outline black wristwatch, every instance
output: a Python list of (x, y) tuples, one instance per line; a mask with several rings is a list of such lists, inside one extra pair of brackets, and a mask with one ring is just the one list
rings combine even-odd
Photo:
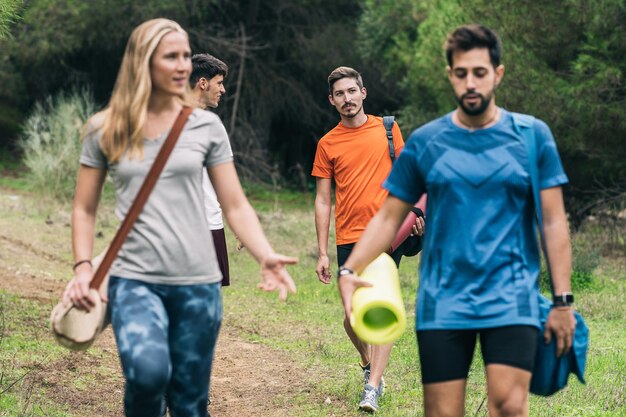
[(556, 295), (557, 294), (553, 295), (553, 306), (556, 307), (569, 307), (573, 305), (574, 301), (574, 295), (570, 292), (566, 292)]
[(339, 280), (342, 276), (346, 275), (350, 275), (355, 273), (352, 269), (342, 266), (340, 266), (337, 272), (337, 280)]

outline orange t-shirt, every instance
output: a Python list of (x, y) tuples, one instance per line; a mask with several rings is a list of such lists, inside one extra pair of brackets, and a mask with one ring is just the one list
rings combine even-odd
[[(336, 241), (337, 245), (357, 242), (368, 223), (381, 206), (388, 193), (382, 186), (392, 167), (387, 136), (381, 117), (368, 115), (368, 120), (358, 128), (349, 128), (340, 123), (323, 137), (318, 142), (312, 173), (316, 177), (334, 179), (335, 183), (336, 203), (335, 211)], [(392, 129), (396, 159), (404, 145), (399, 126), (395, 122)]]

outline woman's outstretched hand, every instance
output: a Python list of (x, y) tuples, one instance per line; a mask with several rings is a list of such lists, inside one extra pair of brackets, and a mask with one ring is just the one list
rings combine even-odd
[(274, 291), (278, 288), (280, 300), (286, 300), (289, 292), (296, 294), (296, 286), (285, 267), (287, 265), (292, 265), (298, 263), (298, 258), (290, 257), (279, 254), (272, 253), (264, 258), (261, 264), (262, 282), (256, 286), (264, 291)]

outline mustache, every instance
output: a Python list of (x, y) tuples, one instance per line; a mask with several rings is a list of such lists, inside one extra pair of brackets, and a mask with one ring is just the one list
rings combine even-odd
[(342, 108), (343, 109), (347, 108), (348, 107), (354, 107), (356, 106), (352, 103), (347, 103), (343, 105)]
[(468, 97), (468, 96), (472, 96), (477, 97), (483, 100), (485, 99), (483, 95), (474, 91), (469, 91), (460, 96), (461, 100), (462, 100)]

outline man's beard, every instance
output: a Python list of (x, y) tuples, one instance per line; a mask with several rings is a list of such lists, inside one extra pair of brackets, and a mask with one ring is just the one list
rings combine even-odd
[[(459, 97), (455, 96), (456, 101), (465, 113), (470, 116), (477, 116), (483, 114), (488, 107), (492, 99), (494, 93), (493, 89), (486, 97), (481, 94), (474, 92), (468, 92)], [(464, 100), (469, 94), (477, 96), (481, 99), (476, 106), (469, 106), (465, 104)]]

